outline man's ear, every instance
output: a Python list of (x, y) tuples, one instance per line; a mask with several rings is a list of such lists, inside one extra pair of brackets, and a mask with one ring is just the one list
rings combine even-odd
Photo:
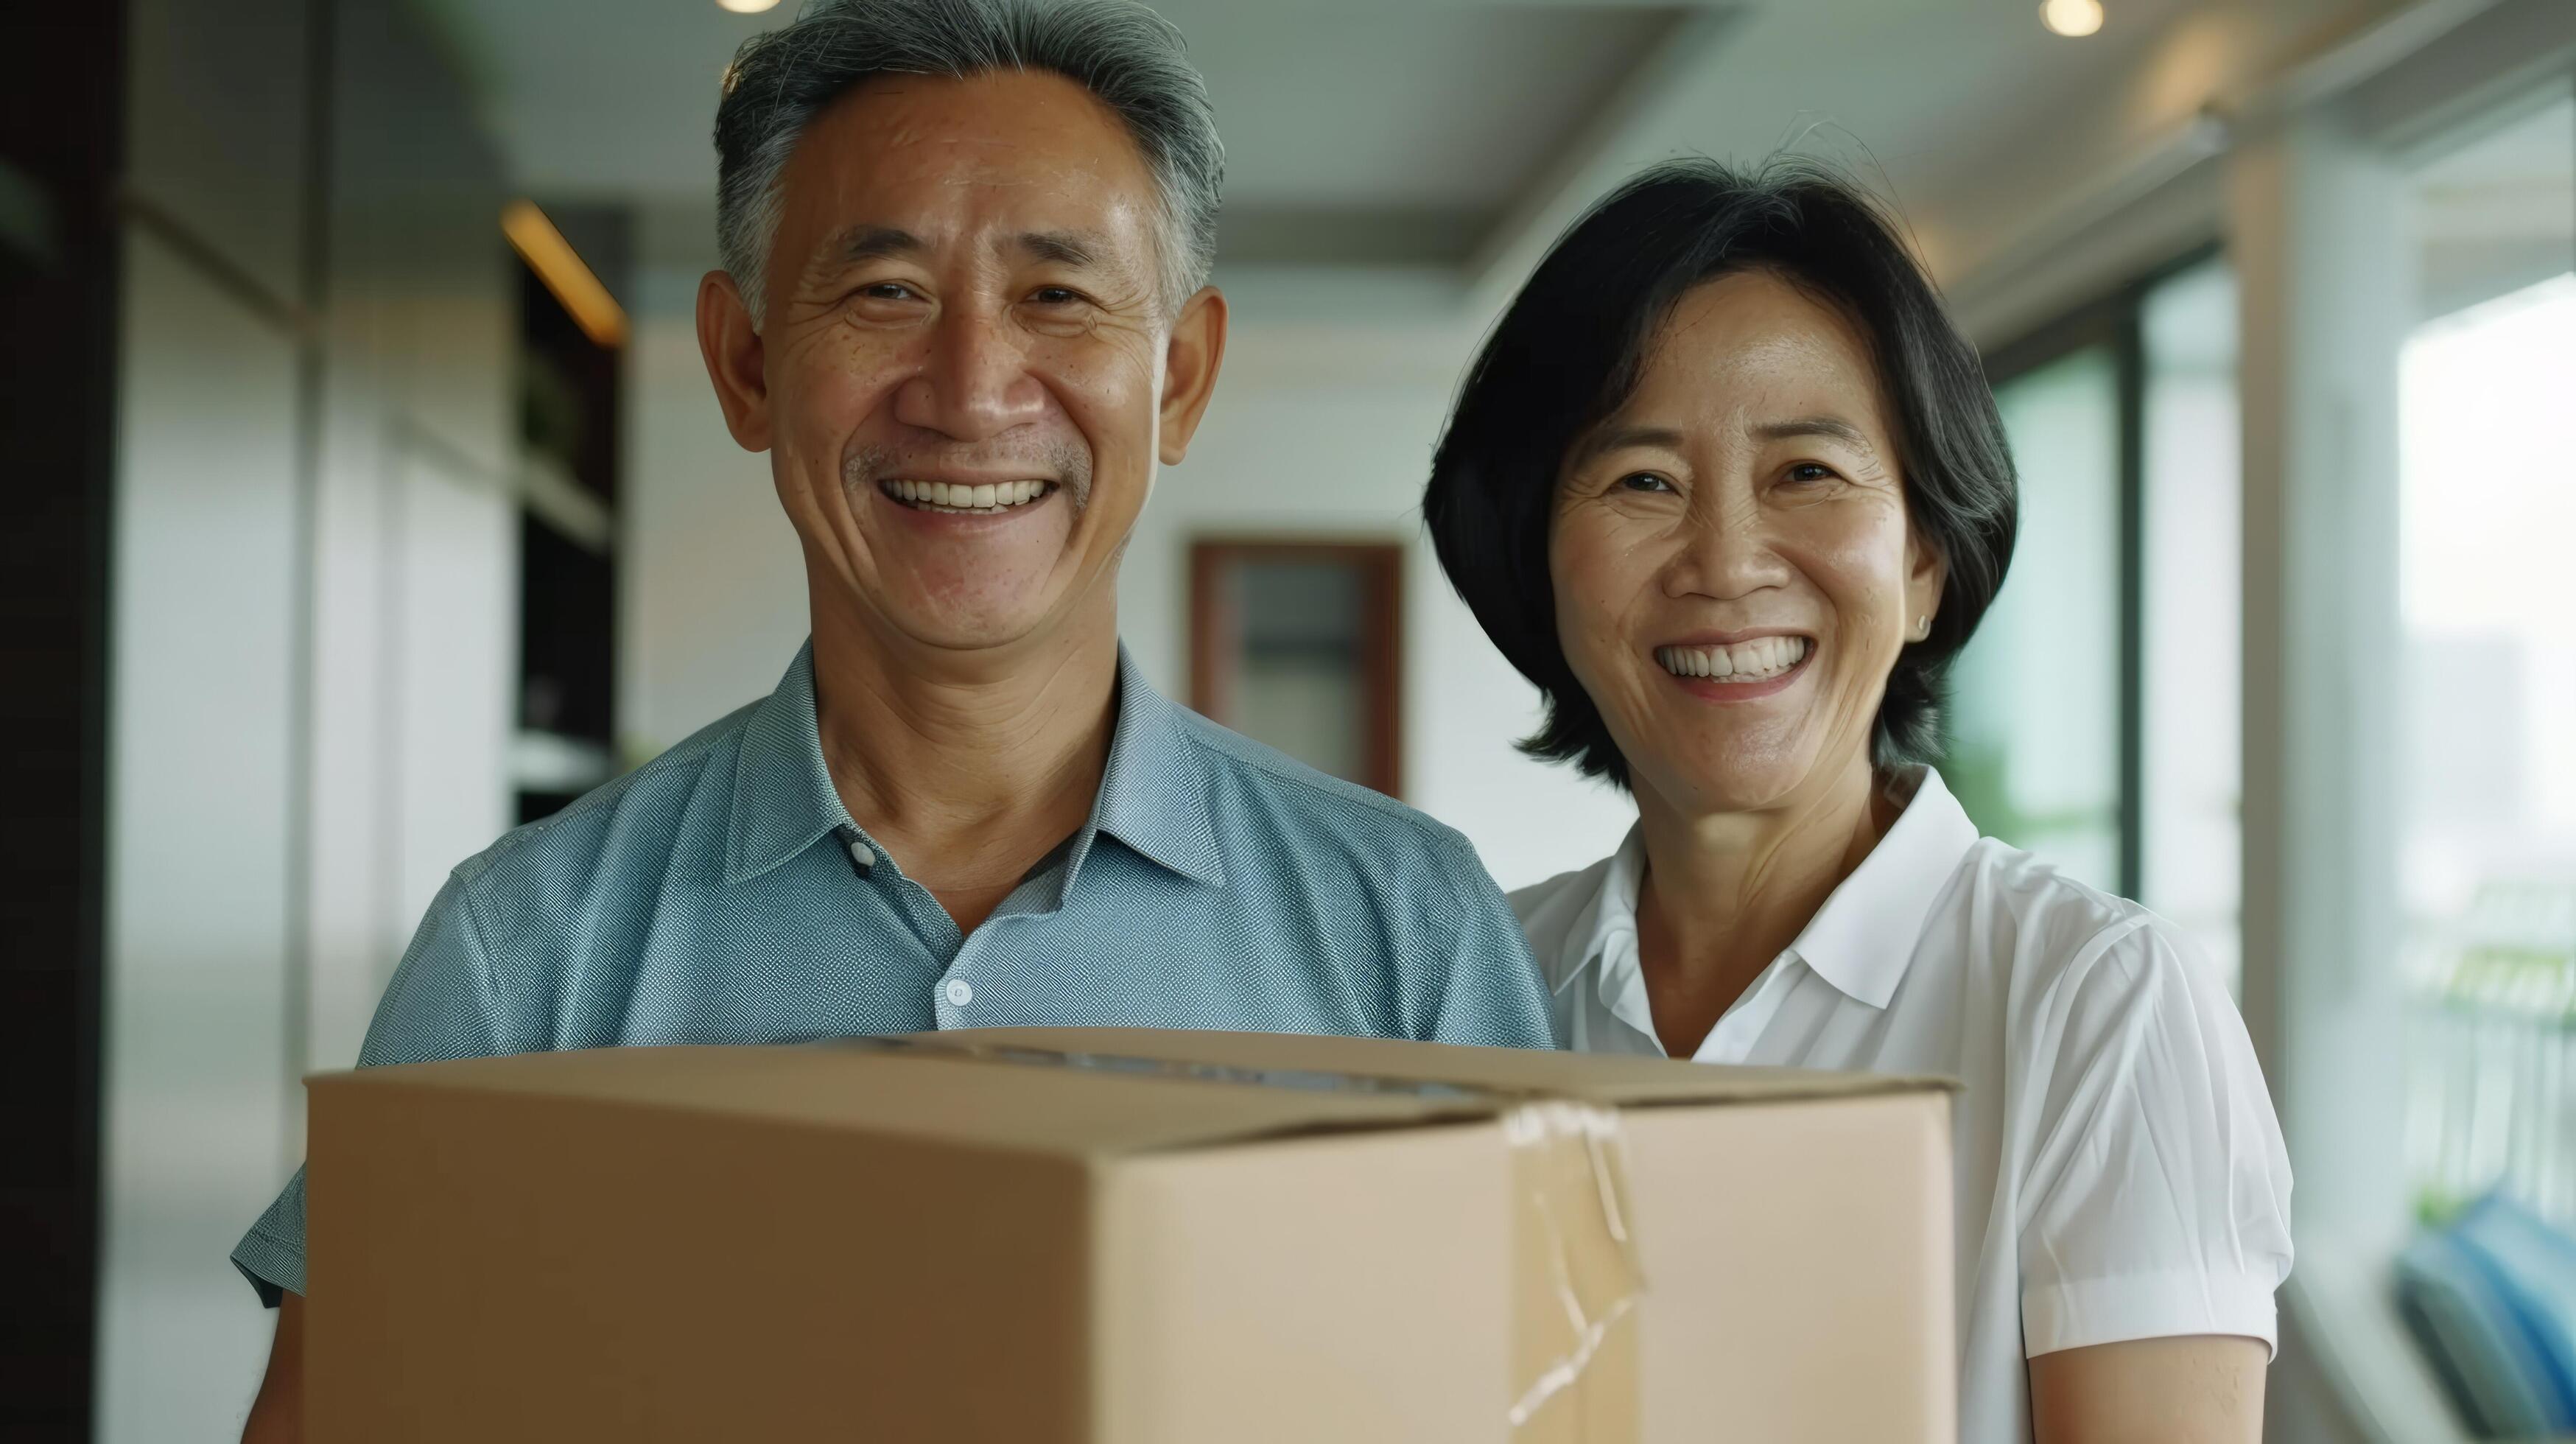
[(1206, 286), (1187, 301), (1172, 328), (1166, 350), (1163, 391), (1160, 404), (1160, 462), (1167, 465), (1180, 463), (1210, 401), (1223, 356), (1227, 337), (1228, 307), (1221, 292)]
[(764, 345), (734, 280), (724, 270), (714, 270), (702, 277), (696, 305), (696, 327), (703, 357), (731, 435), (744, 449), (754, 452), (766, 451), (772, 445)]

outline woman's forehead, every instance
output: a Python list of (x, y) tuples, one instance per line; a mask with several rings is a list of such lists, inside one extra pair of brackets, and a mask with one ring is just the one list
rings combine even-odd
[(1644, 349), (1635, 387), (1616, 417), (1764, 429), (1792, 419), (1832, 415), (1867, 431), (1883, 430), (1880, 383), (1864, 337), (1841, 311), (1769, 272), (1737, 272), (1695, 287), (1682, 296)]

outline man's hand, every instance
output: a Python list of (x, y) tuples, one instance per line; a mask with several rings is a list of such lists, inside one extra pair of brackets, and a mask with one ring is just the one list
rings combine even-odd
[(301, 1444), (304, 1434), (303, 1359), (303, 1297), (291, 1291), (283, 1295), (269, 1364), (246, 1422), (242, 1444)]
[(2033, 1431), (2037, 1444), (2253, 1444), (2262, 1434), (2266, 1348), (2258, 1339), (2214, 1335), (2146, 1339), (2052, 1352), (2029, 1360)]

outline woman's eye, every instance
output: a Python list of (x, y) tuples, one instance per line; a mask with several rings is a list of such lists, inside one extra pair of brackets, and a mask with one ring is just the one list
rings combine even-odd
[(1651, 473), (1634, 473), (1621, 478), (1616, 484), (1619, 490), (1642, 492), (1668, 492), (1674, 489), (1667, 479)]
[(1787, 480), (1803, 484), (1812, 484), (1834, 479), (1836, 474), (1831, 468), (1815, 463), (1799, 463), (1790, 467), (1787, 473)]

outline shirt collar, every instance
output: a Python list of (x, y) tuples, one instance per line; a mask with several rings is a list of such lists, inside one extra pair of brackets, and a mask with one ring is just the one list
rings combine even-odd
[[(1214, 886), (1225, 882), (1197, 748), (1186, 736), (1180, 711), (1151, 687), (1121, 644), (1118, 655), (1117, 716), (1101, 786), (1088, 822), (1076, 839), (1065, 879), (1068, 889), (1100, 831), (1172, 871)], [(729, 821), (725, 878), (731, 884), (770, 871), (826, 834), (856, 828), (830, 778), (821, 745), (810, 639), (767, 699), (756, 706), (743, 731)]]
[(1118, 661), (1118, 713), (1101, 786), (1084, 836), (1077, 844), (1068, 875), (1068, 886), (1089, 852), (1090, 833), (1103, 831), (1163, 867), (1210, 885), (1223, 886), (1226, 876), (1211, 815), (1202, 751), (1187, 734), (1188, 722), (1181, 710), (1152, 687), (1121, 643)]
[(1836, 888), (1789, 949), (1813, 971), (1847, 995), (1874, 1008), (1885, 1008), (1913, 958), (1928, 918), (1980, 834), (1934, 770), (1927, 767), (1896, 785), (1913, 794), (1891, 827), (1850, 876)]
[(802, 646), (775, 690), (755, 707), (742, 733), (729, 820), (725, 881), (730, 884), (763, 874), (809, 847), (822, 836), (854, 825), (830, 778), (821, 748), (811, 641)]
[[(1911, 961), (1930, 913), (1980, 834), (1933, 768), (1897, 782), (1905, 808), (1857, 869), (1836, 888), (1787, 951), (1844, 994), (1874, 1008), (1885, 1008)], [(1641, 829), (1632, 828), (1604, 871), (1593, 902), (1568, 931), (1569, 948), (1560, 961), (1553, 989), (1562, 994), (1591, 970), (1603, 1005), (1652, 1034), (1637, 947), (1637, 913), (1646, 866)]]
[(1595, 896), (1567, 931), (1568, 946), (1560, 958), (1551, 981), (1553, 993), (1564, 994), (1591, 972), (1602, 1005), (1645, 1037), (1655, 1037), (1638, 948), (1637, 917), (1646, 865), (1641, 826), (1633, 825), (1605, 867)]

